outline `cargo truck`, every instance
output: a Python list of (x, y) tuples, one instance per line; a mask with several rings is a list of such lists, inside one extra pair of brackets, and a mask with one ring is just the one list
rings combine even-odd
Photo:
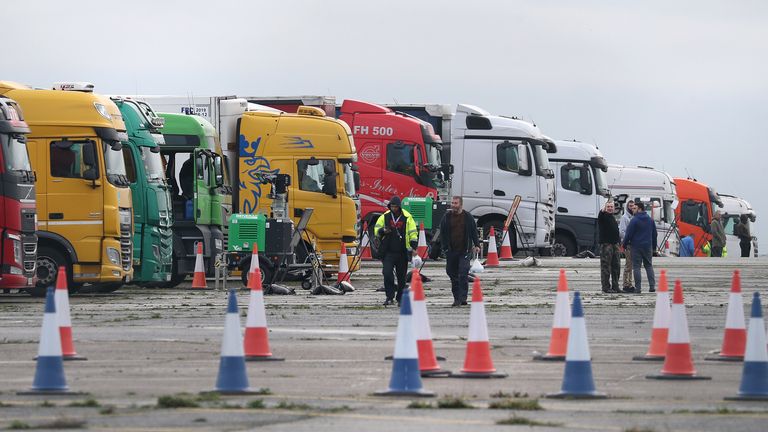
[(674, 178), (679, 203), (675, 210), (676, 219), (679, 232), (681, 238), (692, 234), (694, 238), (694, 256), (701, 257), (709, 255), (704, 251), (705, 246), (712, 241), (711, 224), (713, 214), (717, 210), (716, 206), (722, 208), (724, 204), (714, 189), (694, 179), (686, 178)]
[(556, 190), (555, 240), (552, 250), (553, 256), (573, 256), (582, 251), (587, 250), (599, 255), (599, 247), (597, 221), (598, 214), (605, 205), (610, 195), (606, 179), (608, 166), (600, 151), (592, 144), (575, 141), (556, 141), (557, 152), (550, 155), (550, 161), (555, 174)]
[(757, 233), (755, 231), (756, 213), (749, 202), (733, 195), (721, 194), (719, 195), (723, 203), (722, 213), (724, 229), (726, 234), (728, 256), (733, 257), (740, 257), (740, 239), (735, 235), (734, 228), (740, 221), (741, 215), (747, 215), (747, 221), (752, 237), (752, 248), (750, 257), (758, 257)]
[(26, 135), (31, 132), (23, 117), (21, 110), (16, 102), (4, 96), (0, 96), (0, 198), (2, 202), (0, 213), (0, 279), (0, 290), (22, 289), (29, 290), (34, 288), (37, 242), (36, 231), (37, 227), (35, 193), (35, 175), (32, 169), (26, 145), (27, 141)]
[(134, 222), (133, 252), (134, 283), (143, 286), (156, 286), (169, 282), (172, 275), (172, 256), (173, 250), (171, 199), (160, 153), (160, 145), (164, 143), (161, 130), (164, 120), (155, 114), (151, 107), (145, 103), (128, 98), (112, 97), (113, 101), (119, 108), (127, 128), (128, 140), (123, 147), (127, 176), (132, 193)]
[(171, 280), (166, 286), (176, 286), (194, 272), (197, 243), (203, 243), (204, 268), (207, 276), (214, 277), (216, 260), (226, 249), (223, 216), (225, 202), (222, 197), (225, 180), (222, 157), (215, 152), (217, 139), (214, 127), (204, 118), (194, 115), (158, 113), (164, 120), (162, 131), (164, 142), (160, 145), (160, 149), (170, 190), (173, 223), (172, 227), (173, 239), (173, 265)]
[(58, 266), (65, 265), (70, 291), (77, 291), (84, 283), (92, 284), (95, 290), (105, 292), (113, 291), (132, 278), (133, 229), (131, 193), (126, 174), (122, 143), (128, 140), (124, 123), (117, 107), (108, 97), (95, 94), (91, 83), (56, 83), (53, 90), (41, 90), (10, 82), (0, 82), (0, 93), (16, 100), (22, 108), (31, 130), (27, 143), (32, 167), (37, 176), (36, 195), (39, 218), (37, 265), (37, 282), (32, 294), (44, 295), (46, 288), (55, 283)]

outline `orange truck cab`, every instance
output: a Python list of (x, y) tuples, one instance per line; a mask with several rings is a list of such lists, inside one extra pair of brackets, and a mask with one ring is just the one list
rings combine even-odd
[(700, 257), (709, 255), (703, 250), (712, 239), (710, 224), (715, 211), (714, 206), (723, 207), (723, 203), (714, 189), (694, 179), (674, 178), (679, 203), (675, 210), (675, 215), (679, 232), (681, 238), (693, 234), (694, 238), (694, 256)]

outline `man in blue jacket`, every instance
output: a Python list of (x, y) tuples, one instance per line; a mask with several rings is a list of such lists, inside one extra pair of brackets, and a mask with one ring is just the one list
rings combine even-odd
[(657, 233), (655, 223), (644, 210), (644, 205), (641, 201), (636, 204), (636, 211), (627, 228), (623, 241), (623, 245), (625, 249), (629, 247), (631, 251), (634, 281), (635, 285), (634, 290), (630, 288), (624, 288), (625, 292), (641, 293), (641, 264), (645, 268), (650, 292), (655, 292), (655, 281), (652, 263), (653, 251), (657, 250)]

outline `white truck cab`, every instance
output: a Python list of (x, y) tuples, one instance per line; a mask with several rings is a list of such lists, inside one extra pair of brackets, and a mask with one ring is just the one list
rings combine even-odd
[(757, 238), (755, 230), (756, 213), (753, 209), (750, 203), (743, 199), (736, 196), (718, 193), (723, 203), (723, 208), (719, 210), (723, 214), (722, 218), (724, 228), (726, 235), (726, 245), (728, 256), (735, 257), (740, 257), (740, 240), (734, 233), (734, 228), (739, 221), (742, 214), (748, 215), (748, 222), (752, 239), (752, 252), (750, 257), (757, 257)]

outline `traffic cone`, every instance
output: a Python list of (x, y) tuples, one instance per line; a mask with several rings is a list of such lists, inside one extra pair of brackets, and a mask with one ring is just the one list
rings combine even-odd
[(732, 280), (732, 286), (730, 292), (723, 341), (722, 346), (718, 356), (714, 357), (707, 357), (706, 360), (732, 361), (743, 361), (746, 343), (746, 328), (743, 310), (743, 304), (741, 291), (740, 276), (739, 270), (734, 270)]
[(56, 308), (56, 319), (60, 334), (63, 360), (88, 360), (84, 357), (78, 356), (73, 343), (69, 301), (66, 271), (64, 266), (59, 266), (54, 296)]
[(28, 391), (16, 393), (20, 395), (48, 395), (73, 394), (67, 385), (63, 367), (62, 348), (59, 329), (57, 323), (54, 287), (49, 287), (47, 291), (44, 314), (41, 330), (35, 374), (32, 388)]
[(419, 368), (422, 377), (433, 377), (450, 375), (450, 371), (441, 369), (434, 352), (432, 337), (426, 305), (424, 292), (420, 274), (418, 269), (413, 269), (411, 288), (412, 299), (413, 321), (416, 339), (419, 363)]
[(341, 243), (341, 248), (339, 260), (339, 266), (337, 283), (348, 282), (350, 278), (349, 267), (346, 245), (343, 243)]
[(670, 251), (670, 242), (667, 240), (665, 243), (665, 256), (671, 256)]
[(410, 291), (407, 287), (403, 293), (396, 337), (392, 371), (389, 387), (387, 390), (379, 391), (373, 394), (380, 396), (409, 396), (432, 397), (434, 393), (423, 389), (420, 375), (417, 345), (413, 329), (413, 321), (410, 295)]
[(669, 334), (665, 357), (665, 361), (660, 374), (647, 376), (648, 379), (665, 379), (680, 380), (703, 379), (710, 379), (712, 378), (697, 375), (693, 364), (687, 320), (683, 298), (683, 292), (680, 280), (676, 280), (671, 311), (671, 316)]
[(485, 267), (499, 267), (499, 259), (497, 249), (494, 227), (491, 226), (488, 238), (488, 254), (487, 252)]
[(659, 286), (657, 291), (651, 339), (648, 351), (644, 356), (639, 356), (633, 357), (633, 360), (656, 361), (663, 361), (666, 354), (668, 336), (671, 313), (666, 270), (661, 270)]
[(510, 238), (507, 227), (503, 227), (503, 236), (499, 259), (505, 261), (512, 260), (513, 258), (512, 250), (511, 245)]
[(559, 279), (557, 289), (554, 317), (550, 343), (548, 351), (545, 355), (534, 353), (534, 360), (559, 361), (565, 360), (571, 316), (569, 309), (569, 303), (568, 288), (566, 276), (564, 269), (560, 269)]
[(421, 259), (425, 260), (428, 255), (428, 247), (426, 242), (426, 238), (423, 221), (420, 225), (417, 248), (417, 254)]
[(250, 390), (246, 370), (236, 294), (235, 289), (230, 289), (229, 294), (227, 312), (225, 320), (224, 333), (222, 341), (219, 372), (216, 383), (216, 392), (223, 394), (253, 394), (254, 392)]
[(725, 400), (751, 400), (768, 401), (768, 350), (766, 346), (766, 333), (759, 293), (755, 292), (753, 298), (749, 328), (744, 359), (744, 363), (741, 382), (738, 395), (734, 397), (726, 397)]
[(261, 272), (257, 265), (254, 271), (249, 274), (248, 287), (250, 291), (250, 298), (246, 323), (244, 347), (246, 361), (281, 361), (285, 359), (274, 357), (270, 351), (268, 334), (261, 277)]
[(480, 279), (477, 275), (475, 277), (472, 290), (472, 297), (470, 314), (469, 333), (467, 344), (464, 366), (459, 373), (450, 375), (453, 377), (464, 378), (504, 378), (508, 374), (496, 372), (491, 356), (487, 325)]
[[(258, 244), (254, 242), (252, 252), (252, 256), (249, 269), (249, 276), (254, 270), (259, 269), (260, 269), (259, 256)], [(250, 285), (250, 277), (248, 281)]]
[(204, 263), (203, 256), (203, 247), (202, 242), (198, 242), (197, 245), (196, 257), (194, 273), (191, 288), (194, 289), (207, 289), (207, 285), (205, 275)]
[(560, 393), (548, 394), (548, 398), (606, 399), (605, 393), (596, 392), (592, 373), (591, 362), (586, 326), (579, 292), (575, 292), (572, 308), (572, 319), (568, 337), (564, 376)]
[(363, 227), (363, 232), (360, 244), (361, 250), (361, 260), (365, 261), (369, 261), (373, 260), (371, 249), (370, 238), (368, 234), (368, 222), (366, 221)]

